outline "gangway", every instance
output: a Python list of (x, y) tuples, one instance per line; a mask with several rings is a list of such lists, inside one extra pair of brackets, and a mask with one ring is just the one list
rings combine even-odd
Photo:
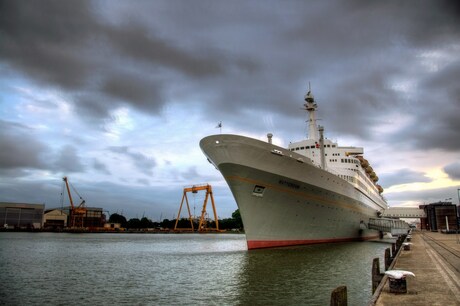
[(426, 214), (424, 210), (417, 207), (389, 207), (383, 211), (381, 217), (386, 218), (427, 218)]
[[(191, 213), (187, 193), (191, 191), (194, 195), (200, 191), (205, 190), (206, 192), (200, 219), (198, 227), (198, 232), (211, 231), (219, 231), (218, 217), (217, 214), (214, 201), (212, 189), (211, 185), (207, 184), (201, 185), (192, 185), (194, 186), (184, 188), (183, 195), (179, 210), (174, 229), (174, 231), (180, 231), (189, 230), (194, 231), (193, 219)], [(187, 207), (191, 228), (179, 228), (177, 227), (184, 201), (185, 200)], [(206, 218), (207, 214), (206, 209), (208, 198), (210, 198), (213, 210), (215, 220), (216, 228), (208, 228), (207, 225)]]
[(396, 219), (382, 218), (371, 218), (369, 219), (368, 228), (371, 229), (378, 230), (378, 231), (390, 233), (393, 235), (400, 235), (407, 234), (409, 230), (410, 229), (408, 224), (404, 221)]

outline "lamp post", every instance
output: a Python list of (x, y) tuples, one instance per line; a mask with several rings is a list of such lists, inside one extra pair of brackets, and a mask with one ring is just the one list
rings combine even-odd
[[(458, 217), (457, 215), (457, 222), (456, 226), (457, 226), (456, 236), (456, 240), (457, 244), (460, 244), (460, 241), (458, 235), (459, 230), (458, 228), (459, 222)], [(457, 193), (459, 201), (459, 207), (460, 205), (460, 188), (458, 188), (457, 191)], [(457, 214), (458, 215), (458, 211)]]
[[(449, 228), (448, 217), (447, 215), (445, 216), (446, 222), (446, 233), (449, 233), (450, 228), (449, 230)], [(446, 198), (444, 201), (446, 204), (450, 202), (452, 205), (452, 198)]]

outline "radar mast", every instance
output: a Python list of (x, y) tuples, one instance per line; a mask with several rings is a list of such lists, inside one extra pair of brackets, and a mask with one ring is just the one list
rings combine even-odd
[(316, 113), (317, 105), (314, 99), (314, 97), (311, 91), (310, 82), (309, 84), (309, 90), (305, 96), (304, 100), (305, 100), (304, 106), (306, 111), (308, 111), (309, 116), (308, 123), (308, 136), (307, 134), (308, 139), (316, 140), (320, 139), (318, 137), (318, 130), (316, 124)]

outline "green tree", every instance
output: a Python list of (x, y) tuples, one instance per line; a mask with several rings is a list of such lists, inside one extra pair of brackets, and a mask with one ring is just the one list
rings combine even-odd
[(243, 224), (240, 213), (239, 208), (232, 213), (232, 219), (234, 219), (234, 224), (235, 228), (243, 229)]
[(125, 217), (119, 214), (115, 213), (111, 215), (110, 214), (109, 221), (107, 222), (112, 223), (120, 223), (121, 225), (121, 227), (126, 227), (127, 223), (127, 221)]
[(175, 224), (175, 220), (164, 219), (160, 224), (161, 226), (162, 227), (166, 229), (173, 229)]
[(143, 217), (140, 221), (140, 228), (153, 228), (154, 226), (152, 221), (146, 217)]
[[(177, 225), (178, 228), (188, 229), (188, 228), (192, 229), (191, 228), (190, 220), (187, 218), (182, 218), (178, 220)], [(198, 226), (198, 223), (194, 222), (193, 221), (194, 227), (195, 231), (196, 230)], [(174, 227), (175, 223), (172, 227), (173, 229)]]
[(141, 225), (141, 221), (137, 218), (134, 218), (130, 219), (127, 223), (127, 228), (132, 229), (138, 229), (142, 227), (140, 227)]
[(222, 219), (219, 220), (219, 228), (223, 230), (242, 229), (243, 229), (243, 226), (240, 213), (238, 209), (232, 213), (232, 218), (228, 218)]

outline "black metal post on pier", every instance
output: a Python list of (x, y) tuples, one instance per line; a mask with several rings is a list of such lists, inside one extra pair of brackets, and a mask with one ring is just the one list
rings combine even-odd
[(331, 294), (330, 306), (347, 306), (347, 287), (345, 286), (340, 286), (333, 290)]

